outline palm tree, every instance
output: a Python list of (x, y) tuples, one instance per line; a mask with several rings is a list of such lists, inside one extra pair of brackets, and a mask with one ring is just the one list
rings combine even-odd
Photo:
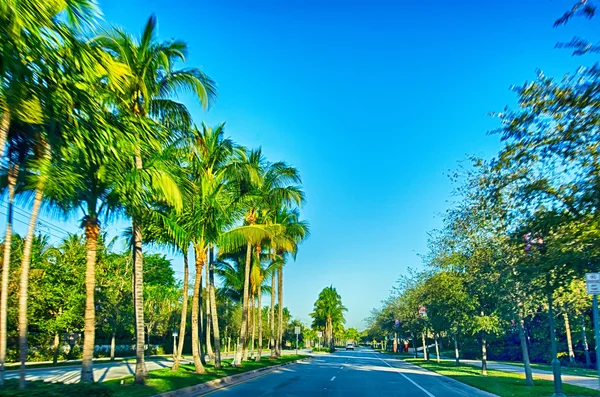
[(313, 328), (320, 327), (325, 327), (325, 341), (332, 349), (334, 341), (333, 337), (335, 330), (345, 323), (344, 314), (347, 309), (342, 305), (341, 297), (333, 286), (330, 286), (323, 289), (319, 295), (314, 307), (314, 311), (310, 314), (313, 319)]
[[(191, 118), (187, 109), (183, 104), (169, 99), (181, 91), (191, 91), (199, 100), (202, 106), (206, 108), (216, 95), (215, 83), (198, 69), (173, 70), (173, 66), (179, 61), (184, 61), (187, 51), (187, 45), (181, 41), (158, 42), (156, 38), (157, 19), (152, 15), (145, 26), (141, 37), (137, 39), (120, 29), (116, 29), (96, 39), (96, 43), (109, 51), (132, 71), (123, 88), (123, 94), (116, 98), (116, 105), (123, 115), (132, 118), (130, 133), (141, 149), (134, 156), (132, 200), (128, 204), (128, 212), (132, 219), (134, 271), (134, 298), (136, 329), (136, 361), (135, 382), (142, 384), (147, 374), (144, 359), (143, 273), (142, 245), (143, 239), (141, 220), (143, 210), (143, 200), (140, 196), (143, 190), (141, 182), (137, 177), (145, 171), (142, 149), (158, 149), (170, 138), (169, 134), (178, 130), (183, 131), (189, 127)], [(149, 118), (161, 121), (167, 130), (147, 129)], [(177, 188), (168, 182), (163, 190), (172, 192)], [(201, 253), (195, 253), (198, 260), (202, 259)]]
[[(0, 158), (4, 156), (5, 147), (13, 123), (21, 123), (16, 129), (27, 130), (34, 126), (38, 126), (51, 119), (55, 128), (61, 124), (52, 113), (48, 113), (48, 103), (42, 102), (49, 95), (54, 95), (61, 90), (48, 79), (48, 64), (52, 64), (52, 69), (57, 70), (52, 54), (57, 44), (56, 39), (68, 36), (72, 28), (91, 23), (97, 14), (92, 2), (85, 0), (76, 0), (72, 2), (54, 1), (40, 2), (27, 0), (23, 1), (8, 0), (0, 4), (0, 39), (2, 43), (0, 50)], [(4, 364), (6, 353), (6, 288), (3, 288), (0, 300), (0, 384), (4, 383)], [(20, 328), (26, 327), (27, 273), (22, 272), (20, 306)], [(19, 169), (11, 161), (9, 184), (9, 208), (7, 229), (11, 226), (12, 208), (11, 199), (14, 199), (14, 185)], [(20, 337), (22, 350), (26, 353), (26, 329), (21, 329)], [(10, 243), (4, 251), (4, 260), (10, 260)], [(40, 208), (36, 203), (40, 201), (43, 194), (39, 192), (32, 208)], [(56, 17), (64, 11), (68, 18), (66, 25), (63, 19)], [(30, 224), (35, 225), (38, 214), (34, 212)], [(27, 271), (30, 253), (23, 258)], [(21, 387), (24, 387), (24, 366), (22, 372)], [(31, 246), (25, 245), (26, 252), (31, 250)], [(41, 133), (50, 134), (47, 128)], [(56, 40), (52, 44), (51, 37)], [(35, 132), (39, 134), (38, 127)], [(8, 267), (3, 267), (8, 272)]]
[[(279, 231), (280, 225), (269, 221), (279, 208), (295, 204), (300, 205), (304, 200), (304, 194), (296, 184), (301, 183), (298, 171), (282, 162), (270, 163), (265, 160), (260, 149), (249, 152), (247, 159), (250, 169), (254, 170), (253, 178), (249, 180), (249, 186), (245, 201), (246, 209), (244, 220), (250, 228), (261, 225), (264, 231), (269, 232), (269, 240)], [(246, 262), (242, 316), (242, 322), (240, 330), (240, 344), (234, 360), (234, 365), (240, 365), (247, 341), (248, 326), (244, 323), (248, 318), (248, 289), (250, 281), (250, 269), (253, 252), (252, 246), (258, 246), (257, 251), (261, 252), (260, 245), (265, 239), (253, 240), (247, 239)]]

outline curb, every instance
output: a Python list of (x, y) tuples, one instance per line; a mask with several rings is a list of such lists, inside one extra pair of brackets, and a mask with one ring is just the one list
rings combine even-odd
[(228, 376), (192, 386), (158, 394), (151, 397), (175, 397), (194, 396), (218, 390), (219, 389), (235, 385), (242, 382), (253, 379), (286, 366), (293, 365), (311, 358), (310, 357), (262, 368), (242, 373)]

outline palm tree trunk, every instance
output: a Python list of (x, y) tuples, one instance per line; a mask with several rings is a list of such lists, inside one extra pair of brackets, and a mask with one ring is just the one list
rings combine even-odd
[(15, 189), (18, 173), (18, 165), (11, 165), (8, 174), (8, 197), (7, 220), (4, 242), (2, 276), (2, 283), (0, 295), (0, 386), (4, 385), (5, 365), (7, 345), (7, 308), (8, 292), (10, 272), (9, 273), (12, 242), (12, 234), (13, 212)]
[(0, 123), (0, 159), (3, 159), (4, 157), (6, 143), (11, 120), (10, 119), (10, 113), (6, 106), (4, 107), (2, 115), (2, 119)]
[(276, 341), (275, 332), (275, 293), (276, 289), (275, 278), (275, 273), (271, 277), (271, 294), (270, 319), (270, 338), (269, 342), (271, 351), (270, 356), (271, 359), (275, 359), (277, 356), (277, 349), (275, 339)]
[(519, 335), (521, 347), (524, 366), (526, 380), (525, 381), (526, 386), (534, 386), (530, 361), (528, 350), (528, 346), (527, 341), (525, 335), (524, 324), (524, 320), (523, 313), (519, 309)]
[(255, 304), (255, 300), (254, 293), (251, 298), (251, 306), (250, 308), (252, 328), (251, 344), (251, 348), (252, 356), (254, 356), (255, 343), (256, 333), (256, 315)]
[(147, 371), (145, 363), (145, 328), (143, 306), (143, 267), (142, 238), (142, 232), (141, 225), (134, 218), (132, 221), (132, 229), (134, 241), (133, 253), (134, 297), (135, 324), (136, 334), (136, 357), (135, 380), (135, 384), (143, 384), (147, 375)]
[(487, 343), (486, 336), (485, 332), (481, 332), (481, 338), (482, 358), (482, 375), (487, 375)]
[[(205, 273), (206, 296), (206, 330), (205, 334), (207, 351), (207, 355), (212, 358), (214, 357), (214, 353), (212, 348), (211, 337), (212, 320), (211, 313), (211, 308), (210, 285), (209, 266), (208, 261), (205, 267), (206, 275)], [(208, 253), (207, 256), (208, 259)]]
[(115, 352), (116, 338), (116, 334), (114, 330), (113, 330), (111, 338), (110, 356), (110, 360), (113, 361), (114, 361), (115, 357)]
[(591, 367), (591, 361), (588, 344), (585, 324), (585, 320), (582, 314), (579, 317), (581, 326), (582, 338), (586, 363), (586, 367)]
[(58, 363), (59, 347), (60, 338), (59, 337), (59, 333), (57, 332), (55, 332), (53, 344), (53, 365), (55, 365)]
[(278, 272), (278, 310), (279, 314), (278, 323), (278, 344), (277, 357), (281, 357), (281, 353), (283, 338), (283, 265), (280, 265)]
[(566, 331), (568, 349), (569, 359), (570, 364), (574, 364), (575, 363), (575, 359), (572, 341), (572, 337), (571, 333), (569, 317), (567, 312), (566, 311), (563, 313), (565, 324), (565, 333)]
[(192, 328), (192, 354), (196, 373), (201, 374), (206, 373), (200, 357), (201, 351), (200, 352), (199, 324), (199, 306), (201, 290), (201, 280), (204, 261), (205, 251), (201, 246), (195, 245), (194, 249), (195, 255), (195, 268), (196, 272), (195, 276), (194, 289), (192, 301), (192, 312), (191, 316)]
[(251, 301), (251, 295), (250, 293), (249, 299), (248, 316), (247, 314), (246, 320), (247, 334), (246, 343), (244, 344), (244, 348), (243, 352), (242, 361), (246, 361), (248, 360), (249, 352), (250, 336), (251, 322), (250, 323), (251, 317), (251, 307), (250, 309)]
[(242, 355), (243, 353), (243, 348), (246, 343), (248, 329), (247, 327), (248, 311), (249, 285), (250, 281), (250, 271), (252, 251), (252, 247), (251, 243), (247, 243), (246, 262), (244, 272), (245, 273), (244, 282), (242, 304), (242, 317), (240, 327), (240, 342), (237, 347), (234, 359), (231, 365), (237, 366), (241, 366)]
[(198, 334), (198, 341), (200, 360), (202, 365), (206, 365), (205, 354), (205, 345), (204, 334), (206, 330), (206, 327), (204, 323), (204, 309), (203, 302), (202, 289), (203, 279), (201, 273), (200, 278), (200, 294), (198, 298), (199, 300), (198, 307), (199, 305), (199, 316), (198, 325), (199, 329)]
[(257, 292), (258, 297), (257, 308), (258, 308), (257, 312), (258, 318), (258, 350), (256, 360), (257, 362), (261, 360), (262, 348), (263, 337), (262, 332), (263, 325), (262, 320), (262, 304), (261, 299), (262, 291), (260, 283), (258, 286), (258, 294)]
[(458, 344), (457, 337), (457, 332), (454, 332), (453, 334), (455, 353), (455, 360), (456, 366), (460, 366), (460, 360)]
[(439, 364), (440, 360), (440, 355), (439, 350), (438, 337), (437, 333), (434, 333), (434, 337), (436, 353), (436, 360)]
[(215, 368), (221, 368), (221, 345), (220, 334), (216, 301), (216, 294), (214, 280), (214, 247), (211, 247), (210, 252), (210, 263), (209, 265), (210, 269), (209, 274), (209, 290), (211, 306), (212, 325), (214, 341), (215, 364)]
[(179, 367), (180, 362), (184, 345), (187, 315), (188, 294), (189, 272), (188, 253), (185, 249), (183, 253), (184, 259), (184, 270), (183, 291), (182, 302), (181, 317), (179, 335), (179, 339), (177, 351), (172, 368), (173, 371), (177, 371)]
[(25, 364), (28, 352), (27, 329), (27, 308), (28, 292), (29, 270), (31, 262), (31, 256), (36, 225), (39, 212), (43, 196), (43, 191), (41, 187), (37, 187), (35, 194), (32, 211), (29, 224), (24, 247), (21, 268), (21, 273), (19, 295), (18, 322), (19, 326), (19, 341), (20, 359), (21, 363), (20, 368), (20, 389), (25, 389)]
[(94, 218), (85, 223), (86, 244), (87, 246), (85, 283), (86, 289), (85, 322), (84, 335), (83, 358), (82, 362), (81, 383), (89, 383), (94, 381), (93, 376), (92, 362), (93, 358), (95, 337), (95, 301), (94, 297), (95, 287), (95, 269), (97, 253), (97, 240), (99, 233), (99, 227)]

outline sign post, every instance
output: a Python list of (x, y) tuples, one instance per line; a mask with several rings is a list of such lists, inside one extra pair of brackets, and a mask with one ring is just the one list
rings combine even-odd
[(298, 355), (298, 341), (299, 335), (301, 331), (301, 327), (297, 326), (295, 327), (296, 341), (296, 355)]
[[(600, 292), (600, 273), (586, 273), (586, 283), (587, 293), (593, 295), (593, 309), (594, 331), (595, 335), (596, 357), (600, 352), (600, 330), (599, 323), (598, 300), (597, 296)], [(596, 363), (598, 374), (600, 374), (600, 360), (596, 359)], [(600, 377), (599, 380), (600, 383)]]

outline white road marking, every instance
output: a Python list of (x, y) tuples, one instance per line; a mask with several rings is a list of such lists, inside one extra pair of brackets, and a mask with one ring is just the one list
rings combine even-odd
[(343, 366), (339, 368), (341, 369), (345, 368), (343, 367)]
[(337, 376), (333, 376), (330, 380), (330, 381), (334, 381), (336, 377)]
[[(424, 392), (427, 396), (431, 397), (435, 397), (433, 394), (428, 391), (411, 379), (401, 372), (397, 372), (398, 374), (402, 376), (414, 385)], [(385, 363), (388, 367), (396, 369), (399, 369), (395, 367), (394, 367), (384, 360), (378, 357), (379, 359), (380, 360)]]

